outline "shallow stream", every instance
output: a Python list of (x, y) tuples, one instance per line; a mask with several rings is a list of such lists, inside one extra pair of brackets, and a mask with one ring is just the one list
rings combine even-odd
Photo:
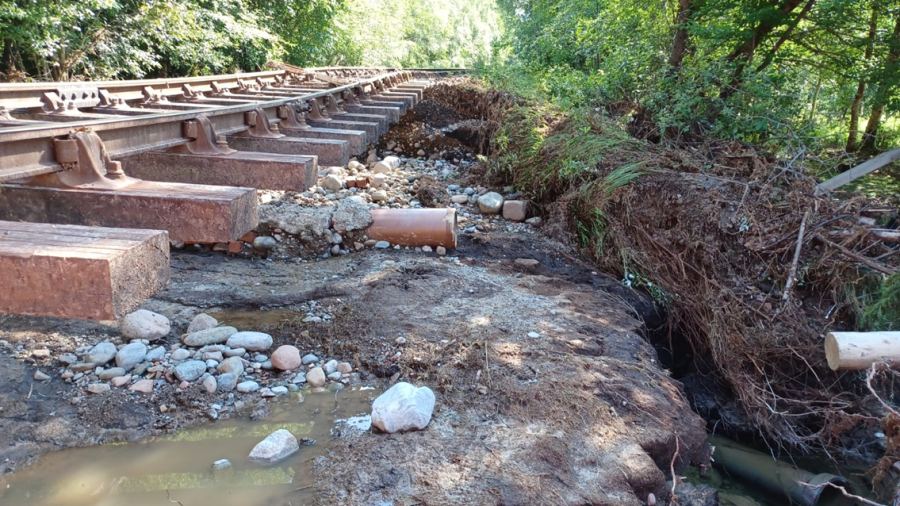
[[(255, 421), (242, 417), (179, 431), (170, 435), (134, 442), (68, 449), (42, 455), (36, 463), (12, 475), (0, 478), (0, 503), (4, 506), (170, 506), (175, 503), (187, 506), (206, 506), (211, 504), (253, 506), (272, 506), (282, 504), (302, 504), (311, 500), (309, 473), (315, 459), (325, 454), (330, 442), (342, 432), (355, 429), (348, 426), (361, 421), (365, 427), (371, 403), (379, 392), (372, 389), (348, 389), (337, 392), (297, 392), (271, 405), (271, 413), (265, 420)], [(248, 462), (248, 454), (257, 443), (277, 429), (288, 429), (296, 438), (312, 438), (316, 444), (301, 447), (294, 455), (272, 466), (262, 466)], [(221, 459), (229, 459), (234, 471), (214, 479), (210, 464)]]

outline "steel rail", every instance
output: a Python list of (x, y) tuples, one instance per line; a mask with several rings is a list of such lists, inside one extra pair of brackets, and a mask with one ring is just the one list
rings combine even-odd
[[(401, 76), (399, 71), (354, 81), (345, 85), (314, 92), (304, 92), (293, 97), (253, 101), (252, 95), (240, 96), (242, 100), (252, 100), (248, 103), (236, 105), (212, 105), (207, 108), (126, 117), (112, 116), (108, 119), (95, 119), (63, 123), (42, 123), (0, 128), (0, 182), (62, 171), (64, 167), (56, 161), (54, 151), (54, 140), (68, 136), (71, 132), (82, 129), (89, 129), (98, 134), (103, 141), (109, 155), (113, 158), (127, 156), (147, 151), (169, 148), (191, 142), (183, 133), (183, 122), (203, 116), (209, 119), (217, 135), (229, 135), (245, 131), (250, 128), (245, 119), (245, 113), (261, 109), (270, 121), (278, 119), (277, 109), (283, 105), (300, 103), (328, 96), (340, 95), (345, 91), (368, 86), (378, 81)], [(210, 82), (222, 76), (212, 76), (205, 79)]]

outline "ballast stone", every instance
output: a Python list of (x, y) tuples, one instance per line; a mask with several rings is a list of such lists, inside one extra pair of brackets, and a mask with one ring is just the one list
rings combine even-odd
[(168, 335), (170, 328), (170, 323), (167, 317), (144, 309), (140, 309), (125, 316), (122, 321), (121, 332), (124, 337), (130, 340), (145, 339), (152, 340), (159, 339)]
[(435, 404), (435, 395), (429, 387), (416, 387), (406, 382), (399, 382), (379, 396), (372, 404), (372, 424), (382, 432), (391, 433), (425, 429), (431, 419)]

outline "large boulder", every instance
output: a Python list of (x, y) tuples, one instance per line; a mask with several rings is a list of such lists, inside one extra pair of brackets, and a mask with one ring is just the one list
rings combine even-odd
[(168, 318), (160, 314), (141, 309), (125, 316), (122, 321), (121, 330), (122, 336), (130, 340), (143, 339), (152, 340), (159, 339), (168, 335), (170, 328), (170, 323)]
[(271, 464), (279, 461), (289, 456), (299, 450), (299, 443), (296, 438), (288, 431), (284, 429), (279, 429), (271, 434), (253, 448), (249, 455), (250, 461), (263, 464)]
[(435, 396), (431, 389), (424, 387), (417, 387), (405, 382), (399, 382), (379, 396), (372, 404), (372, 424), (380, 430), (389, 433), (401, 432), (424, 429), (430, 422), (435, 404)]
[(268, 205), (259, 206), (259, 222), (260, 226), (271, 228), (281, 228), (286, 234), (297, 235), (304, 241), (308, 242), (319, 241), (331, 224), (332, 209), (326, 207), (318, 208), (311, 208), (278, 201)]

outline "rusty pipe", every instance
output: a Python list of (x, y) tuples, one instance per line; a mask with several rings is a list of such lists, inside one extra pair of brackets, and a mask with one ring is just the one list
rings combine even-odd
[(374, 209), (370, 211), (373, 222), (367, 231), (370, 238), (380, 241), (386, 241), (394, 245), (414, 247), (428, 246), (433, 247), (442, 246), (449, 249), (457, 248), (457, 219), (456, 210), (451, 208), (441, 209), (429, 209)]

